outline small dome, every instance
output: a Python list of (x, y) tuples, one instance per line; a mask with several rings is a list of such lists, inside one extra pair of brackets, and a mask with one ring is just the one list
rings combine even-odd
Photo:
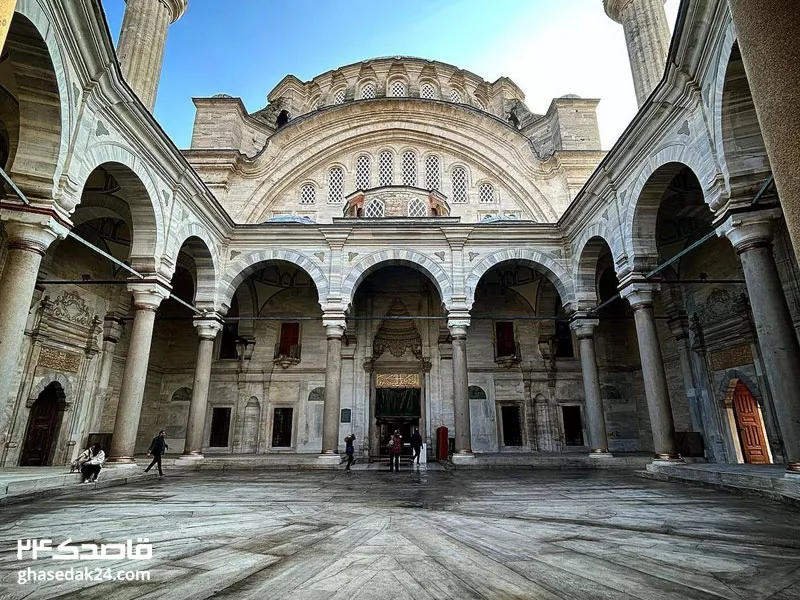
[(231, 95), (223, 93), (220, 93), (213, 95), (212, 98), (234, 98)]
[(284, 215), (280, 215), (269, 218), (266, 222), (269, 223), (289, 223), (312, 224), (316, 223), (310, 218), (306, 216)]
[(492, 223), (504, 221), (516, 221), (520, 220), (517, 217), (509, 215), (498, 215), (484, 218), (480, 223)]
[(566, 94), (561, 96), (560, 98), (567, 99), (578, 99), (582, 98), (578, 95), (569, 93), (571, 94)]

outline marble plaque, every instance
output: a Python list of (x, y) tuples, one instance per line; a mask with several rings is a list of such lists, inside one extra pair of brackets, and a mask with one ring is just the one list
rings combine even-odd
[(717, 371), (748, 364), (752, 364), (753, 360), (749, 345), (743, 344), (736, 346), (727, 348), (714, 352), (710, 353), (710, 362), (712, 370)]
[(419, 373), (406, 374), (388, 373), (384, 373), (376, 375), (376, 388), (421, 388)]
[(80, 366), (81, 356), (78, 354), (52, 348), (43, 348), (40, 353), (38, 359), (38, 366), (64, 372), (78, 372)]

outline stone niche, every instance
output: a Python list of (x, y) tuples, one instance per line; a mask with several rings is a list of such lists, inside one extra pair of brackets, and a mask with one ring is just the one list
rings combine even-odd
[(435, 190), (426, 190), (419, 188), (407, 186), (385, 186), (366, 190), (360, 190), (347, 197), (343, 212), (345, 218), (382, 218), (386, 217), (405, 218), (445, 217), (450, 216), (450, 208), (444, 195)]

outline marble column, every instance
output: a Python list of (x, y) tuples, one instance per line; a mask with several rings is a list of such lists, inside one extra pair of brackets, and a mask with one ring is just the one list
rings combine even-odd
[(621, 285), (620, 295), (627, 299), (633, 309), (637, 333), (645, 391), (652, 431), (656, 459), (670, 460), (679, 459), (674, 424), (663, 360), (659, 343), (653, 309), (653, 295), (658, 289), (657, 285), (637, 281)]
[(467, 351), (466, 347), (468, 323), (460, 320), (455, 322), (448, 322), (448, 326), (452, 340), (453, 387), (454, 405), (455, 449), (456, 454), (468, 455), (472, 454), (471, 445), (470, 410), (469, 404), (468, 387)]
[(763, 362), (784, 446), (789, 472), (800, 472), (800, 400), (797, 395), (800, 388), (800, 347), (778, 273), (772, 250), (773, 222), (780, 218), (780, 208), (730, 216), (718, 229), (719, 233), (728, 237), (740, 258), (744, 274)]
[(594, 330), (599, 323), (598, 319), (590, 319), (577, 317), (570, 324), (578, 339), (579, 345), (579, 352), (585, 392), (585, 405), (590, 451), (590, 456), (600, 458), (612, 456), (608, 449), (605, 420), (594, 341)]
[(800, 11), (797, 0), (728, 0), (737, 34), (737, 38), (757, 117), (787, 225), (793, 243), (795, 255), (800, 263), (800, 171), (797, 166), (800, 162), (800, 113), (797, 109), (800, 104), (800, 35)]
[(187, 422), (184, 451), (181, 458), (203, 458), (202, 450), (208, 399), (208, 393), (213, 359), (214, 343), (217, 335), (223, 326), (223, 322), (219, 315), (213, 314), (196, 317), (194, 321), (199, 337), (199, 341), (192, 395)]
[(137, 280), (129, 283), (128, 288), (133, 295), (134, 320), (128, 349), (113, 433), (109, 462), (124, 463), (133, 463), (135, 446), (146, 381), (155, 317), (159, 305), (169, 294), (169, 284), (154, 275), (152, 279), (145, 281)]
[(121, 318), (109, 314), (104, 318), (103, 337), (103, 345), (99, 379), (95, 394), (94, 404), (92, 410), (92, 416), (89, 423), (90, 432), (100, 432), (103, 411), (108, 394), (108, 388), (116, 346), (124, 328), (124, 323)]
[(58, 237), (66, 236), (67, 229), (46, 215), (5, 210), (0, 213), (0, 217), (5, 223), (7, 253), (0, 283), (0, 373), (7, 383), (0, 392), (0, 442), (3, 448), (10, 440), (10, 425), (17, 389), (7, 384), (16, 379), (16, 372), (20, 359), (20, 351), (41, 260), (50, 244)]
[(323, 412), (323, 430), (322, 451), (323, 455), (332, 455), (338, 453), (341, 392), (342, 339), (345, 331), (345, 325), (343, 321), (341, 323), (329, 322), (325, 324), (327, 344), (325, 392)]

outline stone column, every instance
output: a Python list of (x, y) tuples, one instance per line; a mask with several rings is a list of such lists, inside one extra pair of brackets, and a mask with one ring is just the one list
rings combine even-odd
[(608, 449), (606, 428), (595, 348), (593, 335), (595, 328), (600, 322), (596, 319), (590, 319), (578, 317), (571, 322), (571, 327), (575, 332), (579, 342), (579, 350), (585, 393), (585, 403), (590, 451), (590, 456), (600, 458), (612, 456)]
[(448, 326), (452, 340), (453, 386), (454, 404), (455, 452), (459, 455), (472, 455), (471, 442), (470, 413), (468, 390), (468, 375), (466, 342), (469, 319), (448, 320)]
[(153, 110), (162, 67), (168, 27), (183, 15), (187, 7), (188, 0), (126, 0), (127, 4), (117, 48), (117, 54), (123, 77), (146, 107)]
[(342, 340), (345, 329), (345, 321), (322, 319), (326, 330), (327, 343), (325, 393), (323, 412), (323, 430), (322, 455), (334, 455), (338, 453), (341, 385), (341, 369), (342, 359), (341, 354)]
[(20, 360), (20, 353), (41, 259), (49, 246), (56, 238), (66, 236), (67, 229), (49, 216), (6, 210), (0, 212), (0, 219), (5, 220), (6, 243), (8, 249), (0, 283), (0, 374), (4, 379), (5, 384), (0, 392), (0, 442), (3, 448), (10, 439), (9, 427), (17, 390), (10, 382), (16, 380), (16, 370)]
[(160, 303), (169, 295), (169, 287), (167, 282), (153, 275), (153, 278), (145, 281), (139, 280), (132, 281), (128, 286), (133, 295), (134, 320), (128, 349), (113, 433), (109, 462), (126, 463), (133, 463), (135, 446), (147, 374), (155, 316)]
[(800, 113), (797, 109), (800, 104), (800, 53), (800, 11), (796, 0), (728, 0), (736, 30), (740, 50), (762, 135), (789, 232), (798, 262), (800, 262), (800, 196), (800, 172), (797, 167), (800, 162)]
[(730, 216), (717, 231), (728, 237), (740, 258), (744, 274), (763, 362), (786, 454), (789, 471), (800, 473), (800, 400), (797, 395), (800, 388), (800, 347), (779, 277), (772, 250), (773, 221), (780, 218), (780, 209), (762, 211)]
[(94, 404), (92, 410), (92, 416), (89, 422), (90, 432), (99, 432), (105, 403), (108, 395), (108, 388), (114, 356), (116, 346), (124, 328), (124, 323), (119, 317), (109, 314), (104, 319), (102, 356), (99, 379), (95, 394)]
[(672, 315), (668, 322), (670, 330), (674, 337), (678, 351), (679, 359), (689, 410), (692, 432), (705, 432), (697, 386), (691, 362), (688, 320), (685, 313), (681, 311), (680, 313)]
[(679, 459), (673, 419), (666, 377), (653, 311), (653, 295), (658, 289), (658, 285), (637, 282), (620, 285), (620, 294), (628, 300), (634, 312), (645, 390), (651, 424), (656, 459), (666, 460)]
[(663, 77), (670, 43), (670, 35), (664, 8), (664, 0), (604, 0), (604, 7), (607, 15), (615, 21), (623, 25), (638, 105), (642, 105)]
[(184, 450), (181, 458), (203, 458), (202, 449), (210, 378), (213, 359), (214, 342), (223, 325), (222, 319), (215, 313), (197, 317), (193, 320), (199, 336), (199, 341), (196, 367), (188, 416)]

